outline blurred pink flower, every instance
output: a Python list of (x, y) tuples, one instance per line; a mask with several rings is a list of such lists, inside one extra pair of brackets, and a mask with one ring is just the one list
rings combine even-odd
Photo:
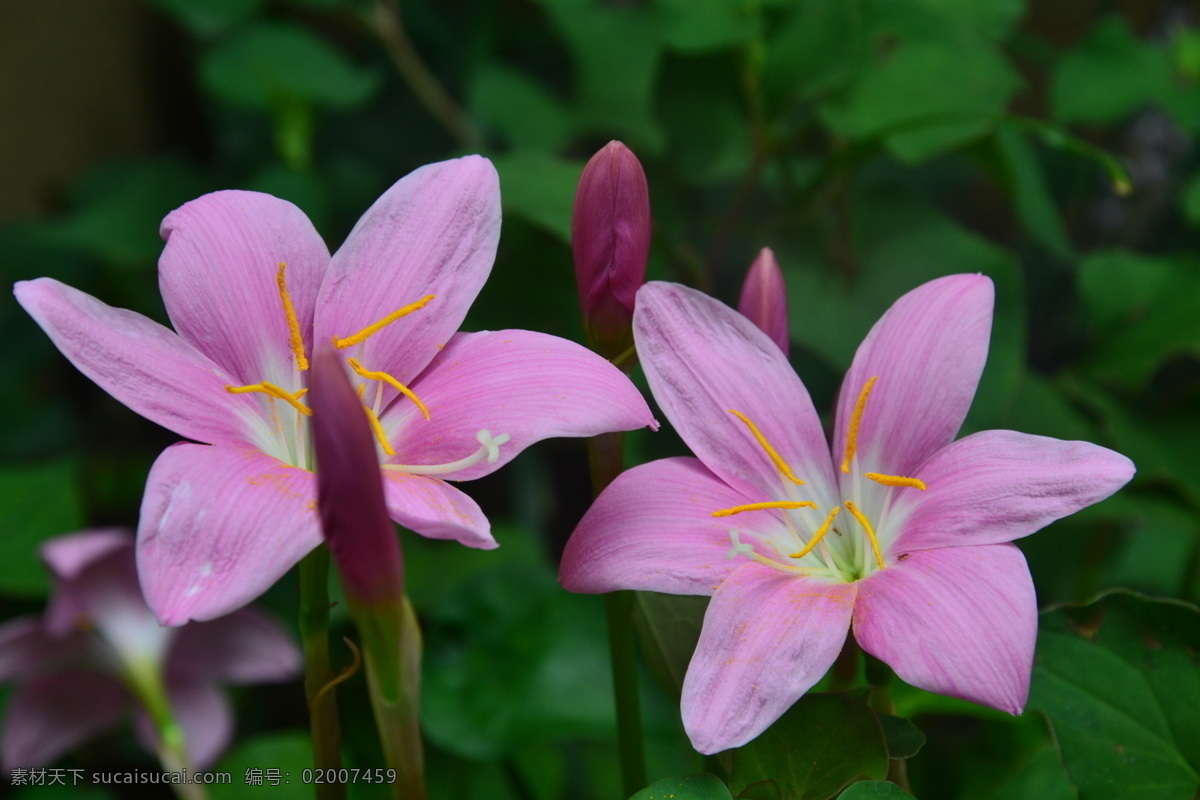
[(920, 286), (897, 301), (863, 341), (842, 386), (830, 448), (807, 392), (778, 347), (746, 318), (703, 294), (674, 284), (650, 283), (640, 291), (634, 321), (636, 346), (656, 400), (698, 458), (672, 458), (639, 466), (619, 476), (582, 519), (563, 553), (561, 576), (565, 588), (586, 593), (630, 589), (713, 596), (681, 693), (684, 725), (696, 749), (707, 754), (742, 745), (756, 737), (822, 677), (838, 655), (852, 625), (858, 643), (914, 686), (1020, 714), (1027, 699), (1037, 624), (1036, 598), (1026, 562), (1012, 541), (1112, 494), (1135, 474), (1130, 459), (1102, 447), (1007, 431), (984, 431), (953, 441), (970, 405), (987, 355), (993, 304), (993, 283), (981, 275), (953, 275)]
[(51, 763), (79, 745), (120, 724), (131, 708), (139, 737), (150, 752), (159, 752), (157, 736), (149, 711), (139, 700), (140, 688), (165, 686), (166, 698), (182, 731), (191, 767), (202, 768), (212, 764), (231, 739), (234, 724), (232, 711), (221, 684), (250, 684), (285, 681), (300, 674), (300, 654), (291, 639), (273, 619), (255, 609), (245, 608), (221, 619), (174, 628), (162, 628), (142, 598), (135, 567), (133, 533), (123, 529), (96, 529), (51, 539), (42, 546), (42, 556), (53, 575), (55, 587), (44, 617), (20, 617), (0, 626), (0, 681), (18, 684), (7, 706), (0, 754), (5, 768), (42, 766)]
[(395, 184), (368, 210), (333, 257), (305, 215), (289, 202), (255, 192), (226, 191), (205, 195), (168, 214), (160, 230), (167, 243), (159, 263), (160, 290), (175, 331), (47, 278), (16, 284), (16, 297), (75, 366), (129, 408), (195, 442), (172, 445), (157, 459), (148, 477), (138, 529), (138, 567), (147, 602), (166, 625), (221, 616), (256, 598), (320, 542), (304, 376), (314, 344), (332, 342), (356, 374), (357, 388), (373, 422), (390, 518), (421, 535), (483, 548), (496, 547), (487, 519), (474, 501), (443, 479), (469, 480), (491, 473), (534, 442), (554, 436), (585, 436), (654, 424), (643, 398), (621, 372), (574, 342), (524, 330), (456, 333), (491, 270), (501, 226), (498, 178), (489, 160), (473, 156), (422, 167)]

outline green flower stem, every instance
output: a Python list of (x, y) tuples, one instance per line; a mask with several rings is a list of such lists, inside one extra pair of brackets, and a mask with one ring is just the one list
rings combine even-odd
[[(305, 664), (305, 691), (309, 709), (314, 765), (317, 770), (337, 769), (341, 767), (341, 742), (336, 693), (330, 660), (328, 639), (329, 619), (328, 575), (329, 553), (326, 545), (321, 545), (300, 562), (300, 602), (299, 625), (303, 644)], [(316, 794), (319, 800), (341, 800), (345, 794), (345, 786), (335, 783), (316, 784)]]
[[(174, 716), (164, 682), (161, 666), (155, 662), (139, 662), (125, 664), (125, 683), (151, 718), (157, 737), (157, 754), (164, 772), (180, 773), (191, 769), (187, 755), (184, 731)], [(181, 800), (207, 800), (208, 795), (202, 784), (186, 783), (172, 783), (172, 789)]]
[(396, 780), (392, 785), (393, 796), (399, 800), (425, 800), (426, 794), (422, 741), (419, 720), (420, 667), (422, 645), (420, 630), (411, 602), (404, 595), (398, 603), (375, 608), (351, 602), (351, 611), (362, 640), (369, 692), (377, 728), (387, 765), (396, 771)]
[[(874, 689), (871, 696), (871, 704), (875, 711), (881, 714), (895, 716), (896, 712), (895, 706), (892, 696), (890, 685), (883, 685)], [(886, 779), (906, 791), (910, 791), (911, 787), (907, 775), (907, 761), (903, 759), (890, 759)]]
[[(608, 593), (605, 598), (617, 720), (618, 748), (622, 776), (624, 796), (631, 796), (646, 786), (646, 772), (638, 686), (636, 646), (632, 617), (634, 594), (628, 591)], [(610, 433), (597, 436), (589, 440), (589, 458), (594, 496), (598, 495), (622, 471), (623, 433)]]

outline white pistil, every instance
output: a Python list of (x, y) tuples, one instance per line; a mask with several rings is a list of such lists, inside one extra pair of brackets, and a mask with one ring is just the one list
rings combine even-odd
[(478, 432), (477, 437), (481, 447), (470, 455), (453, 462), (437, 465), (407, 465), (385, 464), (383, 468), (411, 474), (424, 475), (441, 475), (461, 471), (477, 464), (486, 459), (488, 463), (495, 463), (499, 458), (499, 447), (510, 440), (510, 436), (505, 433), (493, 437), (489, 430), (483, 429)]
[(732, 560), (740, 554), (750, 554), (754, 553), (754, 549), (752, 545), (748, 543), (742, 543), (739, 539), (739, 532), (735, 529), (731, 529), (729, 533), (732, 544), (731, 548), (726, 555), (727, 560)]

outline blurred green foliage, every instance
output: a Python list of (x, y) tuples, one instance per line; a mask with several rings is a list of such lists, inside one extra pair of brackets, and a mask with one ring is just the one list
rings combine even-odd
[[(161, 75), (195, 127), (162, 151), (93, 166), (62, 192), (57, 213), (0, 225), (0, 269), (9, 281), (48, 275), (165, 322), (155, 278), (158, 221), (180, 203), (214, 188), (257, 188), (297, 202), (335, 249), (361, 212), (392, 182), (421, 164), (469, 151), (491, 156), (500, 172), (506, 219), (496, 268), (466, 328), (526, 327), (580, 339), (569, 252), (570, 208), (581, 164), (609, 138), (621, 138), (641, 157), (649, 177), (656, 230), (649, 276), (689, 283), (730, 302), (759, 247), (774, 247), (788, 284), (793, 361), (821, 410), (831, 409), (840, 376), (870, 325), (900, 294), (937, 275), (982, 271), (997, 283), (992, 353), (966, 429), (1005, 428), (1105, 444), (1134, 458), (1139, 476), (1121, 495), (1023, 541), (1042, 602), (1083, 601), (1114, 585), (1195, 604), (1200, 598), (1200, 57), (1196, 14), (1164, 0), (1136, 15), (1000, 0), (144, 0), (186, 58)], [(486, 553), (405, 538), (412, 592), (426, 632), (425, 713), (435, 797), (614, 798), (618, 788), (602, 617), (593, 598), (567, 596), (554, 583), (557, 553), (589, 500), (582, 447), (575, 442), (538, 445), (500, 475), (467, 486), (495, 523), (502, 549)], [(1196, 683), (1195, 642), (1166, 645), (1146, 668), (1128, 663), (1129, 637), (1082, 639), (1069, 611), (1045, 617), (1033, 697), (1046, 714), (1014, 719), (894, 684), (897, 713), (914, 717), (929, 741), (907, 764), (917, 798), (970, 798), (1168, 796), (1098, 793), (1101, 778), (1082, 765), (1096, 741), (1081, 716), (1104, 698), (1158, 766), (1122, 765), (1166, 776), (1185, 798), (1200, 767), (1175, 716), (1185, 700), (1157, 701), (1162, 680), (1191, 692)], [(0, 513), (6, 525), (0, 568), (5, 617), (27, 609), (49, 586), (34, 562), (37, 541), (81, 526), (134, 523), (148, 464), (173, 437), (129, 413), (75, 372), (12, 302), (0, 307), (7, 387), (0, 404)], [(705, 769), (684, 739), (673, 698), (704, 605), (661, 606), (657, 624), (642, 626), (648, 655), (644, 686), (651, 780)], [(302, 770), (302, 699), (297, 686), (264, 704), (241, 702), (239, 744), (226, 761), (233, 768), (272, 759)], [(349, 764), (378, 766), (365, 700), (350, 682), (345, 707)], [(630, 457), (641, 460), (684, 452), (668, 430), (630, 436)], [(883, 738), (869, 767), (827, 778), (811, 796), (826, 796), (859, 774), (882, 778)], [(1157, 620), (1128, 595), (1108, 596), (1117, 620)], [(87, 766), (132, 756), (103, 742), (76, 757)], [(293, 582), (283, 581), (265, 602), (294, 617)], [(1091, 700), (1066, 708), (1062, 675)], [(843, 796), (867, 796), (890, 783), (859, 784)], [(735, 778), (753, 758), (733, 761)]]

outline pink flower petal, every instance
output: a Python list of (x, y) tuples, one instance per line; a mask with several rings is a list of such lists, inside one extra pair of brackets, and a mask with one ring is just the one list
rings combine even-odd
[(652, 281), (639, 290), (633, 329), (639, 355), (656, 400), (688, 446), (717, 476), (743, 494), (777, 496), (784, 478), (747, 427), (730, 409), (747, 416), (791, 469), (796, 478), (809, 482), (824, 506), (833, 506), (833, 476), (825, 436), (809, 395), (778, 346), (744, 316), (700, 292), (674, 284)]
[(188, 438), (208, 443), (240, 443), (248, 440), (248, 428), (243, 420), (256, 419), (259, 413), (256, 403), (247, 395), (231, 395), (225, 387), (238, 381), (170, 330), (137, 313), (109, 306), (88, 295), (49, 278), (16, 283), (15, 296), (61, 351), (80, 371), (119, 401), (150, 420)]
[(842, 385), (835, 420), (832, 451), (835, 464), (842, 464), (850, 421), (864, 386), (873, 377), (878, 376), (866, 403), (856, 450), (863, 471), (907, 476), (926, 459), (953, 440), (967, 414), (986, 360), (991, 327), (994, 292), (992, 281), (983, 275), (966, 274), (943, 277), (929, 282), (905, 294), (878, 321), (859, 348)]
[(730, 575), (715, 593), (706, 614), (700, 639), (684, 680), (681, 705), (684, 725), (693, 745), (700, 753), (711, 754), (747, 743), (764, 731), (825, 674), (840, 652), (848, 632), (855, 599), (856, 584), (829, 583), (788, 574), (751, 562)]
[(64, 580), (71, 580), (77, 577), (83, 570), (112, 552), (133, 543), (135, 535), (131, 529), (121, 527), (91, 529), (53, 538), (43, 542), (39, 549), (40, 556), (55, 576)]
[(48, 636), (39, 618), (25, 615), (0, 624), (0, 682), (15, 681), (27, 681), (52, 671), (68, 669), (85, 668), (99, 662), (101, 656), (98, 643), (93, 636), (76, 630), (65, 637)]
[(1037, 629), (1037, 608), (1033, 585), (1024, 557), (1013, 544), (943, 548), (913, 552), (861, 582), (853, 622), (855, 637), (865, 651), (889, 664), (900, 678), (916, 687), (1019, 714), (1027, 701)]
[(115, 679), (101, 673), (80, 671), (59, 673), (37, 678), (19, 687), (8, 702), (3, 725), (3, 745), (1, 750), (4, 769), (41, 767), (52, 763), (76, 747), (118, 724), (131, 698)]
[(289, 202), (262, 193), (242, 191), (222, 191), (205, 195), (175, 210), (165, 218), (159, 231), (166, 243), (159, 264), (160, 289), (171, 321), (180, 336), (236, 377), (240, 386), (266, 381), (279, 383), (295, 364), (289, 326), (277, 280), (280, 263), (286, 264), (285, 281), (307, 355), (311, 356), (313, 316), (318, 288), (330, 258), (326, 245), (303, 212)]
[(179, 625), (191, 619), (206, 620), (225, 615), (258, 597), (322, 540), (315, 507), (314, 475), (248, 448), (204, 446), (184, 443), (172, 446), (162, 453), (151, 469), (141, 509), (137, 556), (138, 570), (147, 603), (164, 625)]
[(978, 433), (964, 438), (941, 450), (916, 471), (929, 488), (924, 492), (904, 492), (895, 503), (893, 512), (904, 515), (905, 520), (892, 552), (959, 545), (979, 545), (1005, 542), (1034, 533), (1049, 523), (1106, 498), (1130, 481), (1136, 469), (1126, 456), (1093, 444), (998, 430)]
[(233, 710), (223, 690), (215, 684), (201, 681), (177, 681), (168, 686), (168, 692), (173, 710), (184, 733), (186, 750), (193, 768), (203, 770), (212, 765), (233, 739), (234, 719)]
[(493, 549), (498, 546), (490, 532), (490, 524), (474, 500), (444, 481), (425, 476), (404, 474), (390, 469), (384, 469), (384, 492), (389, 514), (393, 520), (405, 528), (425, 537), (433, 539), (453, 540), (469, 547), (484, 549)]
[(333, 258), (319, 296), (316, 318), (316, 342), (349, 337), (431, 293), (435, 298), (424, 307), (397, 320), (370, 336), (364, 344), (342, 351), (358, 358), (366, 369), (387, 372), (407, 386), (457, 330), (490, 272), (499, 239), (500, 207), (498, 177), (490, 161), (476, 155), (421, 167), (392, 186), (363, 216)]
[(399, 431), (391, 438), (396, 455), (388, 461), (410, 465), (445, 464), (460, 460), (479, 450), (478, 432), (488, 430), (492, 436), (508, 435), (495, 462), (484, 461), (445, 476), (454, 480), (470, 480), (496, 471), (531, 444), (552, 437), (580, 437), (656, 425), (647, 404), (629, 379), (616, 367), (580, 345), (551, 335), (521, 330), (456, 334), (411, 387), (428, 409), (431, 417), (427, 422), (412, 401), (401, 397), (385, 412), (382, 421), (386, 429)]
[(272, 617), (253, 607), (246, 607), (220, 618), (206, 622), (194, 622), (180, 628), (168, 656), (167, 667), (168, 681), (190, 679), (213, 681), (218, 680), (238, 684), (254, 684), (287, 681), (297, 676), (302, 668), (300, 653), (291, 635)]
[(564, 551), (559, 576), (566, 590), (593, 593), (632, 589), (691, 595), (711, 595), (730, 573), (747, 562), (744, 557), (727, 558), (733, 546), (728, 530), (756, 523), (771, 524), (773, 518), (768, 511), (743, 515), (735, 526), (727, 519), (712, 517), (712, 511), (753, 502), (713, 475), (697, 458), (670, 458), (637, 466), (619, 475), (594, 502), (571, 536)]

